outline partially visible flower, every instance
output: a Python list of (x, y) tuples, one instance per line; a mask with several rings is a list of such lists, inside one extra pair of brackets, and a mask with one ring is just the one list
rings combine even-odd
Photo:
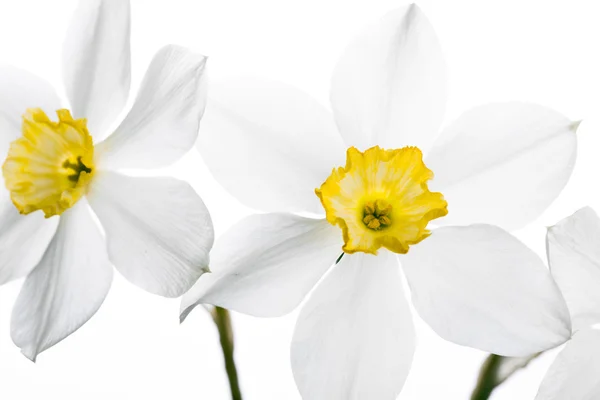
[(591, 208), (585, 207), (547, 230), (547, 251), (550, 270), (565, 298), (571, 315), (574, 335), (564, 348), (557, 356), (542, 382), (536, 400), (591, 400), (600, 398), (600, 331), (597, 327), (600, 322), (600, 219)]
[[(561, 191), (570, 176), (576, 155), (576, 124), (555, 111), (537, 105), (517, 103), (489, 104), (467, 112), (438, 135), (446, 101), (444, 60), (435, 32), (417, 6), (413, 5), (390, 12), (348, 46), (334, 70), (331, 92), (333, 114), (308, 96), (288, 86), (269, 81), (242, 79), (212, 85), (198, 146), (215, 177), (242, 202), (251, 207), (271, 213), (250, 216), (235, 225), (217, 241), (211, 256), (211, 274), (203, 276), (182, 301), (182, 320), (197, 304), (208, 303), (257, 316), (272, 317), (290, 313), (316, 285), (298, 317), (290, 355), (295, 379), (303, 399), (394, 399), (402, 388), (411, 365), (415, 342), (413, 323), (401, 276), (402, 270), (411, 289), (413, 305), (423, 319), (443, 338), (498, 354), (516, 356), (526, 355), (559, 345), (571, 335), (567, 305), (540, 258), (502, 228), (520, 228), (537, 217)], [(326, 215), (324, 219), (307, 218), (291, 212)]]
[[(130, 6), (128, 0), (85, 0), (80, 2), (67, 34), (63, 54), (63, 74), (71, 111), (63, 107), (54, 90), (47, 82), (26, 72), (12, 68), (0, 68), (0, 123), (3, 128), (0, 137), (0, 149), (6, 156), (2, 169), (7, 190), (0, 190), (0, 284), (27, 275), (13, 310), (11, 328), (13, 341), (30, 360), (77, 330), (98, 310), (109, 290), (112, 280), (112, 264), (131, 282), (152, 293), (169, 297), (182, 296), (208, 267), (208, 254), (213, 242), (212, 222), (203, 202), (187, 183), (172, 178), (130, 177), (114, 171), (125, 168), (158, 168), (173, 163), (192, 147), (205, 106), (205, 57), (173, 45), (163, 47), (152, 60), (132, 108), (110, 136), (103, 140), (126, 103), (130, 82)], [(106, 235), (104, 239), (92, 213), (97, 216)]]

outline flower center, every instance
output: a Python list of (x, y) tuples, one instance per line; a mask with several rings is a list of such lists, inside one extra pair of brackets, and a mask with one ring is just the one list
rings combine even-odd
[(379, 230), (387, 227), (391, 225), (391, 221), (390, 216), (392, 210), (392, 206), (387, 201), (382, 199), (379, 199), (373, 202), (371, 201), (365, 203), (364, 210), (364, 214), (363, 223), (370, 229), (375, 230)]
[(59, 215), (72, 206), (85, 194), (94, 172), (94, 148), (92, 138), (87, 129), (85, 119), (74, 120), (69, 111), (64, 109), (57, 110), (58, 122), (51, 121), (42, 109), (29, 109), (23, 117), (22, 136), (11, 143), (7, 157), (2, 168), (6, 186), (10, 193), (12, 202), (22, 214), (28, 214), (37, 210), (42, 210), (47, 218), (55, 215)]
[(334, 169), (332, 173), (316, 192), (325, 208), (327, 219), (331, 224), (341, 226), (344, 242), (343, 250), (347, 253), (362, 252), (376, 254), (378, 249), (383, 247), (397, 253), (407, 253), (410, 245), (415, 245), (431, 234), (426, 228), (430, 221), (447, 214), (447, 204), (441, 193), (428, 191), (427, 181), (433, 178), (433, 173), (424, 165), (421, 151), (415, 147), (408, 147), (392, 150), (385, 150), (375, 146), (362, 153), (353, 147), (348, 149), (346, 167)]

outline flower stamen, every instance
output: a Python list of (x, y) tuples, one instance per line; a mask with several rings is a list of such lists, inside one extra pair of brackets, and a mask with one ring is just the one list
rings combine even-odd
[(392, 210), (392, 206), (387, 201), (382, 199), (379, 199), (374, 202), (370, 201), (365, 203), (364, 210), (364, 215), (363, 222), (369, 229), (378, 230), (385, 228), (391, 225), (391, 220), (389, 216)]
[(87, 167), (82, 161), (82, 157), (80, 155), (77, 159), (77, 164), (73, 163), (68, 159), (62, 164), (63, 168), (74, 170), (74, 174), (68, 176), (68, 179), (76, 183), (79, 181), (80, 176), (82, 172), (91, 173), (92, 169)]

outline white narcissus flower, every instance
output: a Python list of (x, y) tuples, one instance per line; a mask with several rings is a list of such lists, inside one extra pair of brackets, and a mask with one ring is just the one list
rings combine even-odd
[[(415, 344), (414, 328), (401, 277), (402, 270), (411, 289), (413, 304), (422, 318), (444, 339), (502, 355), (523, 356), (557, 346), (568, 339), (572, 328), (566, 303), (541, 259), (502, 228), (517, 228), (537, 218), (561, 191), (570, 176), (576, 157), (575, 123), (556, 112), (538, 105), (515, 103), (492, 104), (471, 109), (437, 136), (446, 101), (444, 60), (435, 32), (419, 8), (413, 5), (390, 12), (350, 44), (334, 71), (331, 92), (332, 114), (308, 96), (288, 86), (268, 81), (240, 79), (212, 85), (198, 146), (215, 177), (245, 205), (271, 213), (250, 216), (232, 227), (214, 246), (210, 270), (182, 299), (182, 320), (198, 304), (209, 303), (260, 317), (276, 317), (292, 311), (316, 285), (299, 316), (291, 348), (292, 371), (304, 399), (393, 399), (400, 392), (411, 365)], [(292, 212), (325, 213), (325, 218), (308, 218)], [(427, 230), (430, 220), (439, 225), (466, 224)], [(427, 187), (435, 172), (435, 193)]]
[(586, 207), (548, 229), (547, 238), (547, 252), (550, 269), (567, 302), (573, 324), (573, 337), (558, 355), (544, 378), (535, 400), (592, 400), (600, 398), (600, 330), (592, 328), (600, 323), (600, 219), (591, 208)]
[[(41, 352), (57, 343), (79, 328), (98, 310), (111, 285), (114, 265), (128, 280), (151, 293), (171, 297), (182, 296), (208, 267), (208, 254), (213, 242), (213, 231), (209, 213), (201, 200), (188, 183), (165, 177), (130, 177), (114, 171), (123, 168), (159, 168), (176, 161), (193, 146), (206, 102), (205, 57), (173, 45), (163, 47), (152, 60), (132, 108), (110, 136), (105, 139), (107, 131), (126, 103), (130, 84), (130, 6), (127, 0), (86, 0), (80, 2), (68, 31), (63, 52), (64, 80), (71, 110), (63, 108), (54, 90), (47, 82), (26, 72), (12, 68), (0, 68), (0, 149), (6, 156), (2, 169), (7, 190), (0, 192), (0, 284), (27, 275), (13, 310), (11, 328), (12, 341), (32, 360)], [(96, 215), (106, 235), (102, 235), (92, 213)], [(59, 119), (54, 122), (54, 111)]]

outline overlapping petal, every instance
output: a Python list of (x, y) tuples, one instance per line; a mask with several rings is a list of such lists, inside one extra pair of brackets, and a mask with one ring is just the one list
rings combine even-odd
[(42, 211), (27, 215), (20, 214), (10, 199), (7, 191), (3, 189), (0, 192), (0, 284), (26, 276), (39, 262), (54, 234), (58, 223), (58, 218), (45, 219)]
[(414, 330), (410, 311), (404, 294), (396, 257), (387, 251), (377, 256), (362, 254), (345, 255), (340, 262), (316, 289), (301, 311), (292, 342), (291, 355), (292, 366), (296, 382), (303, 398), (315, 400), (344, 399), (369, 399), (394, 400), (401, 390), (411, 365), (415, 344)]
[(367, 28), (344, 52), (333, 73), (331, 92), (331, 101), (336, 120), (347, 146), (355, 146), (362, 150), (377, 145), (386, 148), (397, 148), (409, 145), (427, 149), (437, 134), (443, 118), (446, 102), (446, 72), (443, 54), (435, 32), (426, 17), (415, 4), (389, 12), (379, 21)]
[(217, 242), (211, 254), (211, 273), (202, 277), (196, 284), (182, 299), (181, 314), (182, 321), (196, 305), (205, 303), (217, 305), (252, 315), (266, 317), (279, 316), (291, 311), (295, 308), (340, 255), (343, 242), (339, 229), (330, 225), (326, 220), (312, 219), (282, 213), (249, 216), (230, 228)]
[(333, 168), (344, 164), (345, 149), (330, 112), (305, 93), (286, 85), (273, 81), (245, 78), (218, 83), (211, 83), (207, 111), (201, 126), (198, 147), (211, 172), (224, 187), (246, 205), (258, 210), (269, 211), (308, 211), (316, 213), (324, 213), (313, 190), (321, 185)]
[(573, 323), (574, 331), (600, 322), (600, 220), (594, 211), (587, 206), (549, 229), (547, 235), (547, 251), (551, 273), (559, 286), (568, 305)]
[(135, 101), (131, 110), (113, 134), (96, 146), (97, 162), (103, 169), (140, 168), (158, 168), (171, 164), (185, 154), (193, 145), (197, 137), (200, 122), (206, 103), (206, 85), (205, 66), (207, 58), (176, 45), (168, 45), (159, 50), (153, 59), (147, 71)]
[(97, 226), (92, 218), (87, 201), (83, 199), (61, 216), (57, 232), (36, 268), (26, 279), (13, 309), (11, 327), (11, 334), (14, 342), (22, 351), (25, 356), (34, 361), (39, 353), (54, 345), (75, 331), (94, 315), (102, 303), (111, 285), (113, 270), (107, 257), (105, 243)]
[(586, 330), (575, 333), (573, 338), (558, 355), (543, 380), (535, 400), (594, 400), (600, 398), (600, 330)]
[(426, 159), (426, 163), (436, 176), (429, 186), (434, 190), (441, 191), (448, 202), (449, 215), (438, 222), (446, 225), (477, 223), (488, 223), (511, 229), (522, 227), (539, 216), (559, 194), (567, 183), (575, 163), (576, 151), (576, 124), (557, 112), (539, 105), (522, 103), (496, 103), (473, 108), (444, 130)]
[(450, 227), (436, 229), (431, 236), (410, 250), (408, 254), (400, 258), (412, 292), (413, 304), (421, 316), (441, 337), (456, 343), (507, 356), (525, 356), (557, 346), (566, 341), (571, 336), (571, 325), (567, 306), (551, 275), (537, 255), (515, 238), (501, 229), (490, 225), (474, 225), (465, 227)]
[(213, 242), (213, 230), (209, 213), (202, 201), (191, 187), (186, 183), (172, 178), (137, 178), (125, 176), (114, 172), (98, 171), (95, 176), (88, 196), (90, 204), (101, 222), (106, 234), (109, 258), (115, 266), (128, 280), (149, 292), (169, 297), (178, 297), (188, 290), (194, 283), (208, 268), (209, 258), (208, 254)]
[(61, 107), (60, 101), (53, 87), (45, 80), (31, 73), (14, 67), (6, 66), (0, 67), (0, 86), (2, 89), (0, 92), (0, 152), (4, 156), (8, 150), (9, 143), (21, 135), (22, 129), (22, 117), (28, 108), (41, 108), (49, 112), (53, 112)]
[(63, 78), (73, 114), (75, 118), (87, 118), (90, 131), (98, 141), (107, 134), (107, 130), (122, 110), (127, 100), (129, 92), (131, 68), (130, 58), (130, 7), (129, 0), (86, 0), (80, 2), (72, 18), (63, 47)]

